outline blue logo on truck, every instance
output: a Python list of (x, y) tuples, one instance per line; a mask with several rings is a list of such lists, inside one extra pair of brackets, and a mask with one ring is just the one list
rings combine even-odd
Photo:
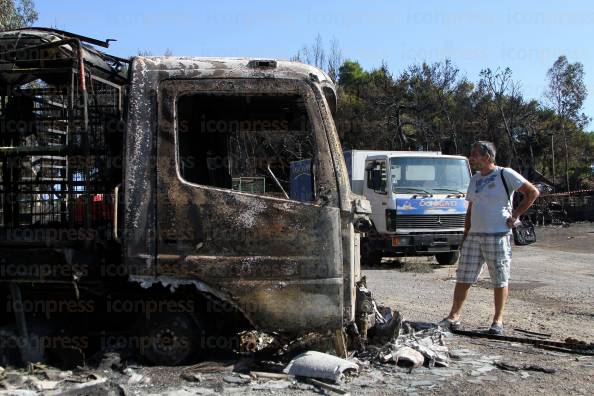
[(414, 215), (431, 214), (465, 214), (468, 204), (466, 200), (462, 199), (433, 199), (429, 198), (425, 199), (415, 199), (395, 198), (397, 214), (410, 214)]

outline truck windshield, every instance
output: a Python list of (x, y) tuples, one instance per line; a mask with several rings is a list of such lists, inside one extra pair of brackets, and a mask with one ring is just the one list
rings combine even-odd
[(408, 157), (394, 157), (390, 159), (390, 173), (392, 188), (395, 193), (404, 193), (413, 192), (416, 190), (433, 194), (466, 193), (470, 178), (469, 168), (466, 160), (455, 158)]

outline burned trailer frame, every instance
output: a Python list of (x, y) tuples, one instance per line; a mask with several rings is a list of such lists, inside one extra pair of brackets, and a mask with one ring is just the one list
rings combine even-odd
[[(23, 304), (53, 301), (74, 295), (77, 301), (92, 281), (96, 286), (102, 282), (101, 263), (121, 263), (121, 245), (113, 238), (114, 188), (121, 182), (122, 174), (121, 160), (123, 143), (124, 100), (127, 86), (127, 60), (105, 54), (92, 46), (107, 47), (109, 43), (62, 31), (42, 28), (26, 28), (0, 32), (0, 296), (3, 312), (12, 314), (1, 316), (0, 325), (4, 326), (14, 317), (21, 340), (27, 340), (30, 334), (27, 321), (39, 319), (43, 313), (38, 309), (24, 309)], [(22, 360), (26, 361), (42, 351), (22, 347)]]
[[(126, 151), (123, 239), (126, 264), (132, 280), (148, 288), (158, 284), (174, 288), (181, 285), (193, 285), (197, 290), (232, 304), (254, 327), (263, 331), (296, 335), (318, 330), (335, 330), (354, 320), (355, 283), (360, 277), (357, 233), (354, 228), (358, 218), (368, 213), (367, 205), (351, 193), (340, 145), (331, 112), (336, 100), (334, 88), (329, 77), (316, 68), (294, 62), (220, 58), (156, 58), (136, 57), (132, 63)], [(196, 97), (196, 112), (216, 100), (233, 102), (235, 98), (246, 98), (243, 106), (272, 97), (269, 104), (288, 96), (297, 98), (303, 106), (312, 135), (315, 173), (314, 201), (307, 203), (290, 200), (268, 164), (268, 170), (284, 195), (271, 196), (234, 190), (230, 185), (213, 185), (187, 180), (183, 175), (180, 138), (180, 98)], [(224, 171), (228, 173), (238, 159), (228, 154)]]
[[(79, 258), (81, 264), (91, 257), (97, 257), (97, 250), (117, 252), (119, 246), (113, 239), (113, 189), (121, 180), (121, 166), (117, 165), (121, 158), (127, 61), (98, 51), (88, 44), (107, 46), (105, 42), (61, 31), (38, 27), (0, 32), (0, 247), (4, 268), (2, 281), (20, 280), (44, 281), (43, 277), (31, 276), (27, 270), (13, 274), (7, 266), (20, 264), (70, 266)], [(65, 271), (63, 279), (54, 278), (47, 280), (71, 282), (75, 271)]]

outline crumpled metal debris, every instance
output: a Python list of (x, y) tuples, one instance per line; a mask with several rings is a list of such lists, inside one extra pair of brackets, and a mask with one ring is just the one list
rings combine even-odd
[(308, 351), (294, 358), (283, 371), (284, 373), (295, 376), (316, 378), (323, 379), (327, 379), (339, 384), (344, 378), (344, 372), (350, 370), (355, 372), (359, 372), (359, 366), (353, 362), (331, 355), (315, 351)]
[(47, 395), (82, 394), (105, 394), (112, 389), (113, 384), (108, 378), (88, 370), (80, 369), (76, 372), (70, 371), (64, 371), (39, 363), (32, 363), (25, 369), (8, 369), (1, 371), (0, 380), (0, 394), (21, 395), (26, 395), (30, 393)]
[(398, 349), (393, 353), (389, 355), (391, 359), (397, 364), (403, 365), (408, 367), (417, 368), (422, 366), (424, 362), (424, 356), (419, 352), (412, 348), (407, 346), (403, 346)]
[(371, 343), (375, 344), (388, 342), (398, 336), (402, 325), (402, 318), (400, 312), (391, 310), (393, 308), (382, 306), (377, 306), (374, 301), (375, 325), (368, 330), (368, 337)]
[(402, 323), (402, 318), (399, 312), (389, 307), (383, 306), (379, 306), (374, 299), (371, 291), (367, 288), (366, 277), (362, 276), (360, 280), (356, 283), (355, 316), (355, 322), (349, 324), (346, 329), (352, 340), (352, 348), (360, 352), (364, 350), (367, 343), (376, 344), (383, 344), (398, 336)]
[(240, 352), (255, 352), (260, 351), (268, 347), (274, 343), (275, 339), (269, 335), (265, 333), (254, 330), (250, 330), (239, 333), (240, 347)]
[(371, 292), (367, 287), (366, 282), (366, 278), (364, 275), (356, 284), (356, 292), (355, 321), (358, 338), (356, 341), (358, 349), (367, 341), (367, 330), (375, 325), (376, 313), (376, 305)]
[(413, 349), (423, 356), (423, 363), (430, 368), (436, 366), (448, 367), (450, 362), (449, 351), (445, 343), (444, 338), (448, 333), (444, 332), (436, 326), (419, 326), (424, 330), (418, 331), (413, 330), (416, 328), (409, 323), (405, 327), (407, 332), (403, 334), (396, 333), (394, 337), (389, 341), (378, 347), (371, 345), (367, 346), (366, 350), (355, 355), (360, 359), (385, 363), (398, 361), (394, 357), (398, 355), (398, 351), (403, 350), (399, 353), (407, 357), (413, 354), (407, 349), (403, 349), (404, 347)]
[(132, 368), (127, 368), (123, 370), (123, 373), (129, 377), (126, 383), (129, 385), (133, 385), (139, 383), (150, 383), (150, 378), (148, 377), (144, 377), (144, 376), (140, 374), (135, 372)]
[(445, 367), (449, 367), (449, 355), (447, 346), (445, 346), (444, 337), (444, 333), (439, 330), (428, 329), (418, 333), (412, 332), (406, 335), (407, 338), (401, 341), (406, 345), (420, 352), (425, 357), (425, 361), (430, 369), (436, 365)]

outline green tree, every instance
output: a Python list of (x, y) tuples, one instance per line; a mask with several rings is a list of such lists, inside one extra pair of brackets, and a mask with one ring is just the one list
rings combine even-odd
[(416, 114), (417, 124), (423, 137), (424, 145), (428, 150), (432, 146), (442, 151), (451, 146), (454, 152), (458, 152), (458, 135), (452, 115), (455, 106), (453, 94), (457, 88), (459, 70), (448, 60), (431, 64), (411, 65), (402, 76), (407, 82), (408, 87), (407, 91), (410, 110)]
[[(589, 166), (594, 160), (594, 133), (585, 132), (589, 119), (580, 113), (586, 93), (581, 64), (569, 64), (563, 56), (549, 76), (549, 80), (555, 77), (548, 90), (558, 95), (551, 95), (553, 106), (547, 106), (539, 101), (525, 99), (519, 82), (512, 79), (512, 71), (508, 69), (493, 70), (485, 68), (478, 82), (468, 81), (450, 60), (433, 63), (423, 63), (410, 65), (397, 74), (393, 74), (385, 63), (374, 69), (366, 70), (354, 59), (341, 62), (337, 75), (338, 104), (335, 121), (344, 149), (405, 150), (433, 150), (451, 154), (467, 155), (473, 142), (480, 139), (493, 141), (498, 146), (498, 163), (512, 166), (531, 181), (550, 183), (552, 174), (552, 156), (563, 158), (563, 144), (551, 145), (550, 131), (555, 130), (564, 135), (567, 149), (567, 186), (587, 188), (594, 185)], [(315, 45), (300, 52), (305, 61), (308, 54), (314, 62)]]
[(503, 70), (498, 70), (494, 72), (490, 68), (484, 69), (480, 72), (481, 80), (479, 84), (485, 86), (487, 90), (493, 97), (493, 101), (501, 117), (511, 150), (512, 157), (512, 164), (518, 167), (519, 163), (516, 146), (517, 136), (514, 138), (514, 129), (517, 135), (520, 129), (514, 128), (510, 115), (511, 110), (510, 107), (520, 107), (523, 103), (518, 84), (512, 80), (512, 72), (509, 67)]
[(569, 63), (567, 57), (562, 55), (557, 59), (549, 70), (547, 74), (549, 81), (548, 88), (545, 95), (557, 113), (560, 118), (559, 127), (563, 140), (566, 190), (570, 190), (569, 161), (569, 140), (574, 129), (567, 125), (568, 121), (574, 124), (587, 124), (587, 119), (584, 115), (579, 113), (587, 96), (587, 89), (584, 83), (584, 70), (583, 65), (579, 62)]
[(35, 9), (35, 5), (33, 0), (0, 0), (0, 30), (6, 30), (26, 27), (30, 26), (38, 20), (38, 14)]
[(351, 91), (359, 90), (361, 86), (367, 83), (368, 74), (361, 66), (358, 62), (350, 60), (346, 60), (339, 68), (338, 77), (339, 84), (346, 90)]

